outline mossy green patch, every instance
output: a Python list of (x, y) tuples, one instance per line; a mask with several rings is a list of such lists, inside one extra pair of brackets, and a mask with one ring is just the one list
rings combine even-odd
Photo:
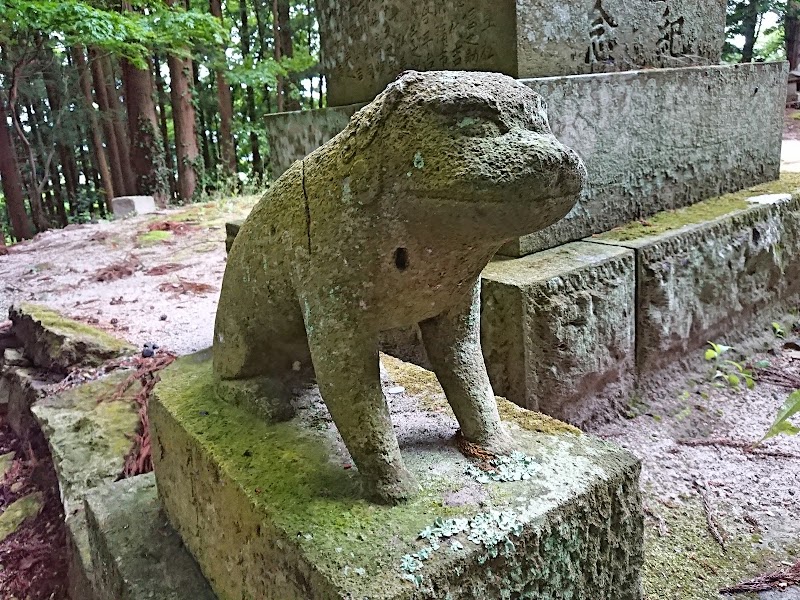
[(153, 246), (166, 241), (172, 239), (173, 235), (171, 231), (156, 230), (137, 234), (137, 243), (143, 247)]
[(24, 303), (19, 306), (21, 311), (35, 321), (40, 322), (43, 328), (59, 336), (70, 338), (78, 338), (82, 341), (91, 340), (113, 352), (121, 354), (133, 349), (128, 343), (109, 334), (104, 331), (81, 322), (66, 317), (56, 311), (40, 305), (28, 303)]
[(593, 237), (596, 239), (615, 241), (628, 241), (658, 235), (690, 225), (713, 220), (748, 208), (752, 206), (746, 199), (755, 196), (769, 194), (794, 193), (800, 191), (800, 173), (781, 173), (780, 179), (732, 193), (709, 199), (681, 209), (660, 212), (646, 219), (632, 222)]
[[(363, 499), (357, 474), (330, 460), (323, 434), (311, 430), (305, 431), (290, 423), (268, 424), (252, 418), (250, 414), (235, 406), (219, 401), (214, 394), (214, 379), (208, 364), (188, 358), (178, 361), (162, 373), (162, 381), (158, 384), (153, 405), (163, 406), (184, 429), (203, 444), (203, 449), (240, 488), (246, 499), (271, 519), (274, 525), (292, 538), (296, 537), (311, 561), (327, 572), (334, 580), (349, 581), (345, 588), (362, 598), (361, 587), (379, 575), (398, 570), (403, 554), (413, 550), (418, 533), (437, 518), (463, 515), (472, 508), (443, 506), (442, 496), (451, 489), (446, 481), (424, 483), (421, 493), (410, 502), (392, 507), (373, 504)], [(389, 520), (393, 527), (386, 531)], [(236, 505), (227, 510), (238, 511)], [(170, 476), (159, 471), (158, 476)]]
[[(452, 412), (442, 388), (434, 373), (413, 364), (405, 362), (388, 355), (381, 355), (381, 361), (392, 379), (397, 385), (404, 387), (406, 392), (416, 399), (421, 409), (432, 412)], [(499, 413), (503, 420), (513, 422), (525, 430), (549, 434), (567, 433), (574, 434), (581, 434), (580, 430), (573, 426), (543, 414), (522, 408), (504, 398), (496, 396)]]
[(132, 445), (132, 438), (139, 426), (138, 408), (132, 399), (141, 386), (136, 381), (120, 399), (113, 399), (116, 390), (130, 373), (121, 371), (104, 378), (74, 387), (42, 401), (32, 409), (44, 433), (52, 452), (57, 475), (66, 502), (79, 501), (87, 490), (104, 482), (116, 480), (122, 470), (124, 459)]
[(697, 501), (675, 508), (663, 507), (660, 511), (669, 533), (662, 537), (655, 526), (646, 527), (645, 540), (645, 561), (643, 577), (646, 598), (663, 598), (671, 600), (718, 600), (720, 589), (777, 567), (783, 558), (763, 548), (747, 534), (734, 532), (732, 527), (728, 527), (730, 533), (725, 552), (709, 533), (702, 506)]
[(13, 463), (16, 454), (12, 451), (7, 453), (0, 455), (0, 482), (4, 478), (6, 474), (11, 467)]
[(28, 519), (37, 516), (42, 507), (42, 497), (40, 491), (18, 499), (9, 505), (0, 516), (0, 542), (4, 541), (7, 537), (17, 531), (22, 524)]

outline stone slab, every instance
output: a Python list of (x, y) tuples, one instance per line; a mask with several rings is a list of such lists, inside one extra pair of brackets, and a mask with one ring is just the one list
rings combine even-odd
[[(779, 173), (783, 114), (783, 92), (787, 68), (784, 62), (650, 70), (578, 76), (531, 79), (522, 81), (547, 99), (550, 124), (558, 139), (576, 150), (588, 166), (589, 182), (586, 194), (568, 216), (553, 226), (505, 245), (501, 253), (510, 256), (523, 256), (611, 229), (632, 220), (643, 218), (666, 209), (679, 207), (777, 178)], [(319, 110), (271, 115), (266, 118), (272, 151), (273, 176), (278, 176), (289, 166), (340, 132), (357, 106), (329, 108), (318, 118)]]
[(48, 383), (38, 379), (38, 372), (34, 369), (19, 367), (4, 367), (0, 375), (0, 403), (4, 406), (3, 411), (9, 424), (16, 434), (24, 440), (31, 440), (31, 430), (35, 425), (31, 412), (31, 406), (44, 395), (43, 387)]
[(85, 503), (89, 526), (89, 541), (97, 579), (96, 600), (217, 600), (195, 562), (183, 546), (181, 539), (167, 521), (158, 498), (154, 474), (150, 473), (96, 487), (86, 496)]
[(520, 256), (614, 228), (629, 221), (778, 178), (783, 120), (782, 91), (787, 69), (785, 62), (639, 71), (615, 74), (531, 80), (524, 82), (548, 100), (550, 124), (559, 140), (576, 150), (585, 161), (589, 176), (588, 193), (565, 219), (548, 228), (504, 247), (502, 254)]
[[(166, 512), (221, 600), (256, 598), (263, 600), (311, 600), (340, 598), (407, 599), (539, 598), (543, 599), (592, 598), (639, 599), (643, 525), (638, 487), (639, 462), (629, 453), (546, 417), (501, 400), (499, 408), (521, 450), (534, 459), (534, 476), (512, 483), (482, 482), (465, 472), (471, 464), (451, 443), (457, 427), (434, 376), (428, 371), (384, 357), (386, 388), (406, 464), (422, 481), (423, 490), (415, 500), (392, 508), (363, 501), (358, 476), (315, 390), (297, 398), (298, 417), (291, 421), (270, 426), (213, 396), (214, 381), (208, 351), (180, 359), (163, 372), (149, 410), (156, 478)], [(450, 538), (442, 533), (448, 526), (464, 531)], [(428, 540), (441, 539), (435, 550)]]
[(50, 450), (66, 517), (69, 589), (72, 598), (91, 600), (95, 598), (96, 570), (92, 559), (86, 515), (84, 511), (84, 497), (89, 490), (116, 480), (122, 472), (125, 457), (132, 445), (132, 438), (139, 426), (138, 409), (132, 402), (138, 383), (118, 400), (110, 401), (119, 384), (128, 376), (129, 372), (119, 371), (101, 379), (75, 387), (45, 398), (32, 407), (33, 418), (42, 432)]
[(244, 221), (242, 220), (237, 220), (225, 223), (226, 237), (226, 252), (230, 252), (233, 243)]
[(115, 219), (121, 219), (126, 217), (152, 213), (156, 211), (157, 207), (153, 196), (124, 196), (111, 199), (112, 210)]
[(542, 0), (419, 0), (412, 3), (402, 0), (359, 0), (345, 4), (332, 0), (319, 1), (323, 66), (328, 76), (328, 100), (330, 107), (369, 101), (404, 70), (463, 70), (494, 71), (517, 77), (538, 77), (719, 63), (724, 39), (726, 7), (724, 0), (579, 0), (561, 4)]
[(364, 103), (340, 107), (264, 115), (264, 122), (270, 145), (270, 166), (272, 174), (276, 179), (294, 163), (328, 141), (345, 128), (350, 118)]
[[(652, 235), (647, 234), (648, 228), (637, 224), (591, 238), (594, 243), (610, 244), (635, 250), (637, 265), (637, 302), (636, 343), (637, 369), (641, 372), (657, 369), (702, 347), (709, 341), (721, 342), (730, 341), (759, 317), (779, 308), (800, 295), (800, 194), (759, 195), (756, 202), (720, 202), (719, 207), (728, 213), (710, 219), (716, 201), (696, 205), (688, 209), (655, 216), (650, 223), (656, 227), (666, 220), (675, 221), (675, 228)], [(699, 215), (701, 219), (693, 222), (692, 215)]]
[(101, 330), (81, 322), (65, 317), (56, 311), (40, 305), (25, 303), (10, 308), (9, 317), (12, 321), (14, 334), (21, 342), (26, 356), (30, 358), (37, 367), (65, 375), (71, 369), (77, 366), (96, 366), (107, 360), (134, 352), (135, 349), (126, 342), (120, 340)]
[(523, 406), (577, 424), (582, 424), (611, 409), (614, 399), (624, 399), (632, 389), (635, 366), (635, 263), (633, 251), (580, 242), (575, 242), (517, 259), (494, 259), (482, 272), (481, 325), (482, 346), (494, 391)]

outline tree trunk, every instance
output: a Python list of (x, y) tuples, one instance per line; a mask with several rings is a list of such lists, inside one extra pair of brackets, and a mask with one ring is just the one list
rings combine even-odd
[(139, 69), (126, 60), (122, 59), (122, 68), (128, 116), (129, 136), (131, 143), (131, 162), (136, 181), (136, 191), (140, 194), (153, 196), (159, 206), (165, 206), (169, 189), (167, 182), (163, 142), (159, 131), (153, 93), (152, 63), (148, 56), (146, 69)]
[[(64, 179), (65, 192), (67, 201), (71, 206), (76, 200), (78, 187), (77, 170), (74, 156), (66, 144), (59, 141), (56, 145), (58, 157)], [(56, 82), (63, 80), (65, 75), (60, 62), (53, 57), (51, 64), (48, 70), (49, 76), (44, 79), (48, 102), (52, 114), (59, 112), (62, 108), (61, 97), (62, 95), (56, 87)], [(65, 124), (64, 127), (71, 129), (71, 124)]]
[[(249, 137), (253, 164), (253, 171), (256, 180), (260, 182), (263, 177), (263, 163), (261, 157), (258, 137), (255, 131), (256, 123), (255, 95), (252, 86), (246, 86), (245, 95), (247, 115), (250, 126), (250, 133)], [(246, 59), (250, 54), (250, 35), (248, 21), (247, 5), (246, 0), (239, 0), (241, 27), (240, 31), (242, 54)]]
[(759, 17), (758, 0), (749, 0), (748, 4), (744, 9), (742, 23), (742, 31), (745, 41), (742, 52), (742, 57), (740, 62), (745, 63), (752, 62), (754, 47), (756, 41)]
[(122, 169), (122, 158), (119, 154), (119, 147), (113, 122), (113, 116), (107, 89), (105, 76), (99, 54), (96, 49), (89, 49), (89, 58), (96, 100), (100, 110), (102, 128), (105, 134), (113, 184), (113, 188), (121, 195), (127, 186)]
[(100, 177), (105, 198), (103, 203), (110, 209), (111, 200), (114, 196), (114, 191), (111, 173), (103, 144), (99, 125), (96, 113), (93, 107), (93, 99), (89, 71), (82, 47), (76, 46), (73, 50), (73, 56), (78, 70), (80, 83), (89, 116), (89, 122), (92, 146), (92, 153), (95, 165)]
[(785, 26), (786, 50), (787, 60), (789, 61), (790, 71), (796, 70), (800, 62), (800, 0), (788, 0), (786, 13)]
[(13, 143), (7, 123), (7, 116), (4, 103), (0, 100), (0, 178), (5, 199), (13, 236), (16, 240), (29, 239), (33, 234), (32, 227), (25, 209), (22, 184), (15, 153)]
[(125, 124), (126, 120), (126, 112), (121, 100), (122, 90), (117, 88), (116, 84), (117, 80), (114, 64), (109, 55), (105, 55), (102, 59), (106, 88), (106, 95), (109, 101), (117, 145), (123, 174), (125, 181), (125, 194), (136, 194), (136, 180), (130, 163), (130, 146)]
[[(275, 59), (279, 60), (284, 57), (293, 58), (293, 37), (290, 18), (290, 0), (273, 0), (273, 21), (275, 45)], [(295, 77), (286, 78), (278, 76), (278, 92), (279, 104), (283, 98), (283, 110), (297, 110), (301, 108), (299, 100), (293, 96), (293, 90), (297, 90), (298, 84)]]
[(159, 124), (165, 152), (165, 164), (167, 171), (170, 194), (170, 199), (176, 197), (177, 191), (175, 177), (175, 167), (172, 150), (169, 139), (167, 122), (166, 107), (168, 103), (167, 95), (165, 89), (165, 83), (161, 71), (161, 65), (157, 54), (154, 54), (154, 67), (158, 109)]
[[(226, 175), (231, 176), (237, 171), (237, 163), (232, 134), (233, 108), (231, 89), (225, 78), (222, 70), (215, 70), (215, 76), (220, 119), (219, 140), (220, 152), (223, 168)], [(222, 22), (223, 18), (221, 4), (221, 0), (210, 0), (210, 13)]]
[(189, 202), (193, 200), (197, 191), (197, 186), (202, 177), (202, 172), (200, 163), (195, 111), (193, 102), (191, 81), (192, 63), (191, 59), (181, 59), (171, 55), (167, 58), (170, 72), (170, 92), (175, 140), (175, 147), (178, 177), (178, 196), (184, 202)]

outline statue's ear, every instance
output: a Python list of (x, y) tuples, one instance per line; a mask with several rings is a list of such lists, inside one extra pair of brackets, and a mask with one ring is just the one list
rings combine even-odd
[(407, 85), (419, 76), (415, 72), (408, 72), (416, 77), (412, 77), (406, 74), (391, 84), (369, 104), (354, 114), (345, 130), (346, 136), (342, 150), (342, 160), (346, 163), (351, 161), (355, 155), (369, 147), (376, 138), (389, 117), (404, 96)]

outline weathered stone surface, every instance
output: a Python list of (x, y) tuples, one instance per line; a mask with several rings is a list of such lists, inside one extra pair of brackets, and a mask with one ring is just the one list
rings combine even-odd
[(47, 382), (39, 379), (37, 371), (33, 369), (20, 367), (5, 367), (0, 374), (0, 402), (5, 403), (4, 411), (9, 424), (16, 434), (27, 441), (34, 423), (31, 413), (31, 407), (43, 394), (43, 389)]
[[(780, 63), (655, 70), (527, 80), (523, 81), (546, 98), (552, 132), (585, 160), (589, 174), (587, 192), (568, 216), (555, 225), (502, 247), (503, 255), (521, 256), (607, 230), (635, 219), (647, 217), (661, 210), (688, 205), (701, 200), (777, 178), (780, 163), (785, 67)], [(315, 120), (315, 111), (272, 115), (270, 127), (288, 132), (312, 127), (323, 141), (338, 133), (329, 112), (351, 108), (330, 109), (324, 121)], [(303, 143), (313, 135), (304, 131), (303, 136), (286, 135), (272, 142), (272, 162), (280, 170), (317, 148)]]
[[(576, 202), (586, 177), (580, 158), (551, 135), (540, 97), (510, 77), (491, 73), (407, 72), (356, 115), (342, 133), (292, 167), (273, 184), (242, 225), (229, 253), (217, 314), (213, 346), (215, 372), (222, 380), (233, 380), (255, 390), (245, 380), (263, 378), (283, 380), (312, 369), (348, 448), (374, 499), (389, 503), (413, 494), (417, 486), (402, 463), (386, 403), (378, 383), (378, 336), (382, 330), (420, 325), (430, 363), (445, 387), (467, 441), (502, 451), (511, 443), (502, 429), (479, 347), (479, 273), (501, 245), (521, 233), (539, 230), (563, 217)], [(290, 413), (263, 402), (271, 414)]]
[(154, 198), (151, 196), (126, 196), (113, 198), (111, 202), (113, 214), (116, 219), (126, 218), (125, 217), (151, 213), (157, 210)]
[(523, 406), (575, 423), (586, 422), (607, 408), (609, 399), (623, 397), (630, 391), (634, 373), (635, 277), (634, 253), (629, 250), (578, 242), (517, 259), (498, 259), (489, 263), (482, 273), (481, 326), (482, 347), (494, 391)]
[(782, 89), (786, 78), (785, 62), (645, 71), (607, 75), (525, 81), (548, 101), (551, 125), (556, 136), (577, 151), (586, 162), (589, 178), (588, 192), (565, 219), (551, 227), (523, 238), (501, 250), (505, 255), (520, 256), (600, 232), (663, 210), (679, 207), (777, 178), (779, 174), (783, 111)]
[(800, 196), (787, 194), (760, 198), (750, 207), (723, 201), (720, 207), (730, 213), (711, 219), (692, 220), (693, 213), (704, 216), (713, 213), (714, 201), (655, 218), (656, 225), (667, 218), (674, 222), (674, 228), (655, 235), (647, 235), (647, 227), (633, 226), (593, 237), (592, 241), (635, 249), (637, 259), (637, 367), (641, 372), (655, 369), (713, 341), (728, 340), (762, 313), (800, 295)]
[[(155, 473), (165, 510), (220, 599), (313, 600), (341, 598), (400, 599), (461, 599), (514, 597), (544, 599), (592, 598), (641, 599), (639, 572), (642, 561), (642, 519), (637, 480), (640, 465), (629, 453), (545, 417), (500, 401), (501, 412), (520, 449), (536, 461), (534, 476), (524, 481), (480, 483), (466, 472), (470, 463), (455, 449), (451, 440), (458, 426), (433, 373), (389, 359), (385, 381), (407, 464), (422, 482), (422, 492), (410, 502), (392, 507), (369, 504), (362, 499), (359, 479), (318, 394), (312, 390), (296, 399), (298, 416), (291, 421), (271, 425), (253, 420), (250, 414), (215, 397), (213, 372), (206, 353), (182, 358), (163, 372), (150, 407)], [(409, 556), (431, 546), (418, 533), (442, 519), (462, 518), (467, 531), (444, 540), (425, 562)], [(495, 541), (479, 542), (480, 534), (496, 533)], [(514, 532), (496, 525), (501, 513)], [(402, 578), (419, 576), (418, 586)]]
[(158, 498), (154, 474), (147, 474), (111, 483), (95, 488), (85, 497), (86, 513), (88, 517), (90, 545), (97, 578), (97, 600), (217, 600), (195, 562), (183, 546), (181, 539), (168, 523)]
[(401, 0), (359, 0), (345, 4), (331, 0), (319, 2), (323, 63), (328, 79), (328, 101), (330, 106), (369, 101), (403, 70), (474, 70), (499, 72), (516, 77), (534, 77), (719, 63), (724, 39), (726, 7), (724, 0), (582, 0), (560, 3), (538, 0), (421, 0), (411, 3)]
[(18, 348), (7, 348), (2, 351), (2, 355), (0, 357), (0, 369), (7, 367), (32, 367), (31, 363)]
[(22, 344), (26, 355), (39, 367), (55, 372), (66, 373), (76, 365), (87, 366), (98, 365), (104, 361), (134, 351), (130, 345), (96, 328), (65, 317), (56, 311), (39, 305), (27, 303), (10, 307), (9, 316), (13, 323), (13, 331)]
[(96, 574), (92, 559), (86, 517), (84, 510), (84, 497), (89, 490), (106, 483), (115, 481), (122, 471), (125, 457), (132, 445), (131, 439), (139, 427), (138, 409), (132, 400), (137, 388), (137, 383), (119, 400), (110, 400), (118, 386), (127, 376), (128, 372), (116, 372), (102, 379), (81, 385), (47, 397), (32, 407), (32, 413), (48, 444), (59, 485), (67, 526), (68, 575), (71, 598), (94, 600)]
[(265, 115), (264, 121), (270, 145), (270, 164), (273, 177), (277, 179), (281, 175), (297, 160), (301, 159), (345, 129), (349, 120), (355, 112), (364, 106), (364, 103), (334, 108), (326, 108), (310, 111), (300, 111)]

